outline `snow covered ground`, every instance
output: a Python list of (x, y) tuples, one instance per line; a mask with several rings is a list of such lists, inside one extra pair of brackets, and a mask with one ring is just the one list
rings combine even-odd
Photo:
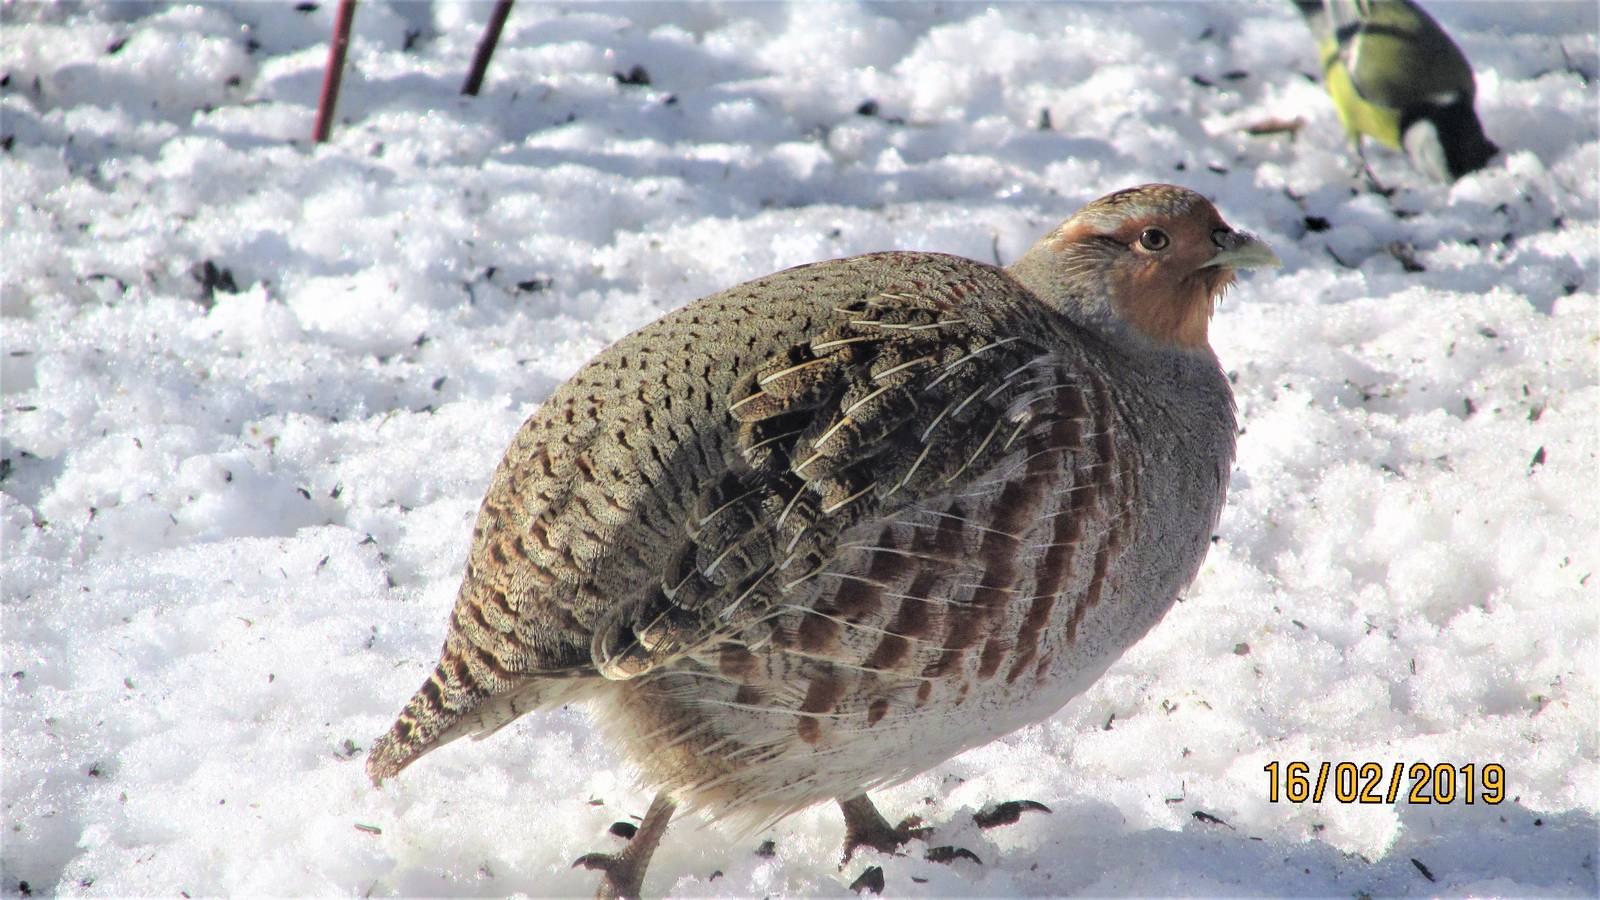
[[(506, 441), (553, 387), (607, 343), (691, 298), (797, 263), (873, 250), (914, 247), (1008, 261), (1085, 200), (1146, 180), (1178, 181), (1212, 196), (1231, 223), (1268, 239), (1286, 266), (1250, 276), (1222, 303), (1212, 334), (1236, 387), (1245, 432), (1218, 541), (1186, 601), (1091, 690), (1050, 720), (943, 765), (878, 798), (888, 816), (916, 813), (981, 862), (867, 854), (840, 868), (838, 812), (820, 807), (744, 840), (681, 821), (669, 832), (646, 886), (652, 896), (844, 896), (867, 865), (882, 865), (889, 895), (1141, 894), (1595, 894), (1600, 796), (1600, 141), (1595, 3), (1431, 3), (1477, 67), (1481, 118), (1506, 155), (1451, 188), (1426, 184), (1390, 152), (1370, 154), (1393, 197), (1352, 191), (1349, 156), (1291, 4), (517, 4), (481, 98), (457, 96), (487, 4), (361, 4), (333, 142), (307, 145), (334, 3), (5, 4), (0, 42), (3, 624), (2, 893), (127, 895), (588, 894), (595, 879), (570, 861), (621, 844), (605, 830), (649, 801), (576, 708), (528, 717), (483, 743), (452, 744), (377, 792), (363, 778), (362, 755), (435, 661), (481, 493)], [(1504, 765), (1503, 803), (1270, 803), (1266, 765), (1296, 761)], [(1047, 804), (1008, 827), (978, 829), (971, 813), (1010, 798)], [(1299, 117), (1299, 137), (1246, 135), (1246, 125)]]

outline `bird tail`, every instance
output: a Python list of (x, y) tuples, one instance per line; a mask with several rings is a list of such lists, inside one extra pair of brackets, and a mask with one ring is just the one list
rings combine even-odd
[(383, 780), (395, 775), (426, 752), (449, 741), (446, 736), (486, 699), (486, 693), (472, 682), (464, 666), (449, 665), (456, 657), (447, 649), (434, 671), (410, 699), (388, 731), (376, 741), (368, 755), (366, 770), (374, 785), (380, 785)]
[(451, 665), (449, 653), (413, 696), (388, 731), (375, 742), (367, 757), (366, 771), (375, 786), (398, 773), (425, 754), (468, 734), (478, 739), (486, 738), (528, 711), (581, 699), (600, 681), (592, 672), (557, 670), (529, 678), (491, 695), (461, 680), (462, 670)]

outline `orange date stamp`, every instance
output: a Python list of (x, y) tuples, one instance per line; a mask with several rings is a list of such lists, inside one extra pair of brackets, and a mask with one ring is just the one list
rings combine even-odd
[(1303, 761), (1272, 762), (1263, 767), (1269, 779), (1268, 803), (1322, 803), (1328, 800), (1343, 804), (1393, 804), (1403, 798), (1412, 804), (1499, 804), (1506, 798), (1506, 773), (1502, 764), (1397, 762), (1389, 766), (1374, 762), (1322, 762), (1314, 765)]

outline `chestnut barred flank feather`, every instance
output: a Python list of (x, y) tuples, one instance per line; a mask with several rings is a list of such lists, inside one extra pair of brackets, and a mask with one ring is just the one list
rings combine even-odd
[[(617, 744), (662, 793), (647, 822), (656, 837), (679, 803), (752, 828), (828, 798), (844, 800), (852, 835), (881, 831), (862, 792), (908, 778), (964, 750), (1046, 717), (1086, 686), (1160, 618), (1198, 569), (1223, 500), (1235, 433), (1231, 394), (1205, 338), (1213, 302), (1239, 268), (1271, 262), (1261, 244), (1228, 228), (1208, 202), (1183, 188), (1155, 185), (1117, 193), (1084, 208), (1008, 270), (935, 253), (882, 253), (801, 266), (699, 300), (621, 340), (564, 383), (518, 433), (489, 486), (439, 664), (368, 758), (368, 773), (379, 783), (431, 749), (465, 734), (485, 734), (540, 706), (588, 699)], [(637, 892), (648, 847), (628, 857), (591, 858), (614, 893)]]

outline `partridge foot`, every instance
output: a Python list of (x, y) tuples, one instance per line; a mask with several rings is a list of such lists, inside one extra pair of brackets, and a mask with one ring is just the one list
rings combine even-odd
[(580, 866), (588, 869), (603, 872), (602, 877), (595, 898), (638, 898), (641, 892), (644, 872), (643, 867), (625, 858), (625, 853), (607, 853), (596, 852), (586, 854), (573, 862), (573, 868)]
[(663, 794), (658, 794), (636, 832), (625, 849), (618, 853), (589, 853), (574, 861), (573, 867), (581, 866), (603, 872), (596, 894), (597, 900), (637, 900), (641, 895), (644, 876), (651, 857), (665, 831), (676, 806)]
[(920, 818), (908, 817), (897, 826), (890, 826), (865, 793), (838, 801), (844, 814), (846, 829), (846, 836), (842, 862), (848, 862), (857, 848), (869, 847), (886, 854), (892, 854), (912, 839), (925, 839), (931, 829), (921, 826)]

